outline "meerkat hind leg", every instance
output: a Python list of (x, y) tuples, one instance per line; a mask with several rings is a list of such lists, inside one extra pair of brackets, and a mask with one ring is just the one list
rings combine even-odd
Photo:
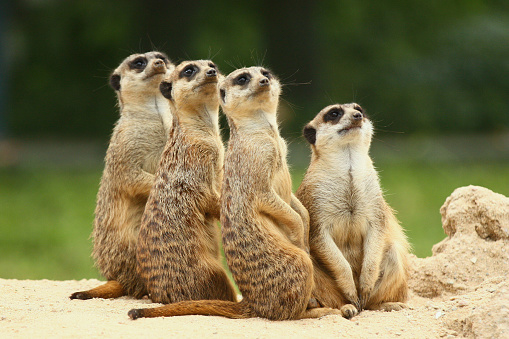
[(408, 305), (404, 303), (400, 302), (386, 302), (376, 305), (373, 306), (368, 309), (373, 310), (388, 311), (386, 312), (393, 311), (399, 311), (403, 309), (408, 308)]
[(329, 315), (339, 315), (343, 316), (343, 314), (341, 310), (330, 308), (310, 308), (312, 309), (307, 309), (296, 319), (316, 318), (320, 318)]
[(125, 291), (120, 283), (114, 280), (110, 280), (104, 284), (89, 290), (85, 291), (81, 291), (73, 293), (70, 297), (70, 299), (78, 299), (85, 300), (93, 298), (102, 298), (106, 299), (113, 298), (117, 298), (126, 295)]

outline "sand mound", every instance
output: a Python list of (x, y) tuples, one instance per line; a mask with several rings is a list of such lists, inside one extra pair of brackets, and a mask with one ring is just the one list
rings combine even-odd
[(447, 238), (433, 247), (433, 257), (421, 259), (411, 255), (410, 295), (409, 308), (398, 312), (365, 311), (349, 321), (338, 316), (328, 316), (321, 319), (308, 319), (295, 321), (273, 322), (258, 318), (242, 320), (227, 319), (219, 317), (195, 316), (130, 320), (126, 312), (132, 308), (158, 306), (147, 300), (137, 300), (125, 297), (111, 300), (71, 300), (67, 297), (75, 291), (94, 287), (102, 283), (96, 280), (64, 281), (0, 280), (0, 338), (53, 337), (221, 337), (262, 338), (285, 337), (322, 338), (447, 338), (463, 337), (474, 338), (509, 338), (509, 199), (484, 188), (471, 186), (457, 189), (446, 201), (441, 209), (443, 225)]
[[(509, 268), (509, 198), (482, 187), (470, 186), (456, 189), (440, 209), (444, 231), (448, 237), (433, 247), (433, 257), (421, 259), (411, 255), (410, 289), (420, 297), (443, 299), (449, 297), (448, 309), (458, 311), (455, 318), (445, 322), (447, 326), (466, 336), (474, 335), (483, 338), (482, 333), (490, 333), (496, 337), (499, 332), (509, 336), (509, 288), (508, 284)], [(463, 308), (472, 303), (476, 304), (471, 308)], [(483, 294), (479, 292), (487, 290), (488, 294)]]

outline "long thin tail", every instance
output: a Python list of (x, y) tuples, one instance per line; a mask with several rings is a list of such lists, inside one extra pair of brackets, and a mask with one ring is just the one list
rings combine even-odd
[(198, 301), (184, 301), (154, 308), (136, 309), (131, 309), (128, 313), (129, 317), (134, 320), (143, 317), (158, 317), (171, 316), (194, 315), (212, 315), (238, 319), (252, 317), (249, 307), (242, 302), (237, 302), (218, 300), (200, 300)]
[(115, 298), (120, 297), (126, 294), (121, 284), (114, 280), (110, 280), (104, 284), (90, 290), (85, 291), (81, 291), (73, 293), (70, 297), (70, 299), (80, 299), (84, 300), (94, 298)]

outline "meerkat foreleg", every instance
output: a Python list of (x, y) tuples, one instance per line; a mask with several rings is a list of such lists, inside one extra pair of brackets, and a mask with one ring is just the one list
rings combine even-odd
[(364, 244), (364, 256), (359, 281), (359, 299), (361, 310), (365, 307), (371, 297), (376, 282), (380, 274), (380, 264), (382, 260), (383, 250), (383, 234), (378, 227), (374, 225), (370, 225)]
[(139, 168), (131, 179), (126, 182), (127, 187), (126, 190), (134, 195), (138, 195), (142, 194), (147, 196), (149, 195), (155, 180), (155, 175), (144, 170)]
[(314, 244), (313, 249), (316, 253), (316, 255), (319, 259), (330, 271), (339, 288), (347, 300), (358, 307), (359, 305), (359, 301), (351, 267), (349, 263), (337, 246), (329, 232), (324, 229), (318, 237), (314, 239)]
[(304, 227), (304, 244), (307, 252), (309, 253), (309, 231), (310, 219), (309, 214), (307, 210), (296, 196), (292, 193), (290, 206), (299, 214), (302, 219)]
[(263, 196), (259, 201), (259, 211), (266, 214), (271, 217), (276, 221), (280, 223), (281, 226), (285, 228), (287, 235), (291, 242), (300, 248), (306, 250), (304, 231), (306, 230), (301, 216), (295, 211), (277, 194), (273, 190)]

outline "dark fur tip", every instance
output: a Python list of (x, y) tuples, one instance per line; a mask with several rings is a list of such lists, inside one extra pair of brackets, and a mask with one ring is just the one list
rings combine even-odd
[(121, 78), (120, 75), (116, 74), (112, 74), (110, 77), (109, 82), (110, 86), (116, 91), (119, 91), (120, 89), (120, 82)]
[(171, 82), (163, 81), (160, 84), (159, 88), (162, 95), (166, 98), (170, 100), (172, 100), (171, 92), (172, 90), (172, 84)]
[(304, 127), (303, 131), (303, 135), (309, 143), (314, 145), (316, 141), (316, 129), (313, 127), (308, 125)]
[(81, 292), (75, 292), (69, 297), (71, 300), (76, 299), (84, 300), (91, 299), (91, 298), (87, 293)]
[(143, 316), (142, 313), (143, 310), (141, 309), (132, 309), (128, 312), (128, 316), (133, 320), (135, 320)]
[(220, 89), (220, 96), (223, 103), (225, 103), (225, 99), (226, 93), (224, 89)]

